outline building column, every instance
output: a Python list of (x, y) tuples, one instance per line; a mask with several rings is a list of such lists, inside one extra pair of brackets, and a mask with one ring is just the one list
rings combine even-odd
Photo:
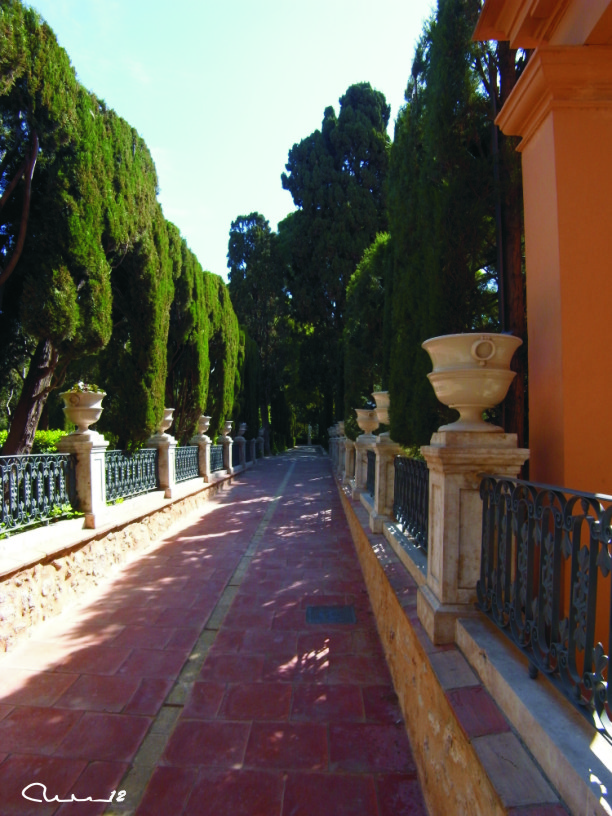
[(612, 493), (612, 436), (609, 432), (609, 406), (612, 396), (612, 381), (603, 374), (605, 350), (612, 347), (610, 268), (610, 225), (612, 221), (612, 48), (593, 45), (574, 45), (537, 48), (496, 120), (504, 133), (523, 137), (518, 149), (522, 155), (525, 225), (529, 374), (530, 479), (589, 492)]

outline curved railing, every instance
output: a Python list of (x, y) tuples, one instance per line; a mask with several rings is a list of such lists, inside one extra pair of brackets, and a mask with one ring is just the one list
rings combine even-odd
[(75, 457), (71, 454), (46, 453), (14, 456), (0, 456), (0, 476), (2, 484), (2, 504), (0, 516), (0, 534), (16, 531), (33, 524), (45, 523), (52, 519), (65, 517), (73, 512), (75, 502), (74, 477)]
[(158, 489), (158, 450), (154, 448), (143, 448), (133, 453), (128, 453), (118, 450), (106, 451), (105, 460), (106, 496), (107, 502), (112, 502), (122, 498), (128, 498)]
[(486, 475), (480, 489), (483, 505), (481, 576), (477, 588), (479, 606), (528, 655), (532, 677), (540, 670), (564, 689), (571, 700), (586, 713), (593, 712), (611, 737), (612, 685), (609, 681), (609, 658), (612, 647), (612, 497), (571, 491), (562, 488)]
[(199, 477), (199, 446), (175, 447), (175, 479), (176, 483)]
[(394, 516), (404, 533), (408, 533), (423, 550), (427, 551), (428, 531), (428, 512), (429, 472), (426, 462), (408, 457), (396, 456), (394, 462), (395, 471), (394, 478)]

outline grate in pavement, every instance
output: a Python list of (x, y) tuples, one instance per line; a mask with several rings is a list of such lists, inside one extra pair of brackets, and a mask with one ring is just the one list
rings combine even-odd
[(352, 605), (344, 606), (337, 605), (335, 606), (308, 606), (306, 609), (306, 622), (312, 624), (356, 624), (356, 618), (355, 610)]

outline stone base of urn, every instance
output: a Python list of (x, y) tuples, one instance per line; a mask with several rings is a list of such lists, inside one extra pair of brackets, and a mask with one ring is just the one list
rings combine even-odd
[(391, 439), (388, 433), (379, 435), (374, 446), (375, 457), (376, 455), (374, 505), (373, 510), (370, 514), (369, 525), (372, 532), (382, 533), (384, 523), (390, 521), (393, 516), (395, 466), (394, 461), (396, 456), (401, 453), (401, 447)]
[(90, 430), (82, 432), (75, 432), (61, 438), (56, 445), (59, 453), (71, 453), (76, 455), (75, 484), (79, 508), (84, 514), (84, 526), (88, 529), (94, 529), (104, 523), (107, 511), (106, 498), (105, 453), (109, 444), (101, 434)]
[(166, 433), (157, 433), (148, 439), (146, 443), (147, 448), (158, 448), (158, 465), (159, 487), (164, 490), (164, 498), (172, 498), (174, 489), (176, 484), (175, 471), (175, 453), (177, 445), (176, 439), (172, 436)]
[(503, 475), (515, 478), (529, 455), (529, 449), (518, 449), (516, 434), (482, 432), (442, 431), (433, 434), (430, 445), (420, 448), (429, 468), (429, 522), (427, 583), (418, 590), (417, 609), (419, 618), (432, 642), (438, 644), (454, 642), (456, 619), (473, 614), (476, 600), (476, 584), (480, 577), (482, 522), (482, 502), (480, 496), (480, 484), (483, 473)]

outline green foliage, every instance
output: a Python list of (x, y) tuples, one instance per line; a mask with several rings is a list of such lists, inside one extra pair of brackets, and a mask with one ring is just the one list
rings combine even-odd
[(282, 263), (277, 235), (271, 231), (268, 221), (260, 213), (254, 212), (246, 216), (240, 216), (231, 225), (228, 249), (229, 290), (233, 305), (239, 320), (255, 343), (259, 353), (259, 384), (257, 392), (259, 400), (259, 409), (265, 433), (265, 445), (269, 444), (268, 414), (270, 403), (275, 393), (283, 387), (283, 371), (285, 367), (287, 346), (287, 319), (288, 303), (284, 287)]
[[(52, 430), (48, 431), (36, 431), (31, 453), (53, 453), (57, 452), (57, 444), (60, 438), (66, 435), (67, 431), (57, 430)], [(4, 430), (0, 432), (0, 446), (4, 445), (7, 437), (8, 431)]]
[(391, 155), (389, 194), (389, 222), (394, 246), (393, 304), (389, 334), (392, 338), (390, 381), (392, 438), (407, 446), (426, 443), (437, 426), (449, 417), (436, 398), (426, 376), (432, 365), (420, 345), (425, 339), (443, 334), (496, 327), (496, 289), (492, 282), (494, 271), (493, 173), (490, 145), (490, 106), (473, 65), (477, 46), (470, 41), (479, 6), (472, 0), (439, 0), (436, 17), (428, 23), (416, 53), (406, 97), (408, 101), (398, 118)]
[(236, 380), (237, 390), (233, 408), (232, 418), (236, 429), (244, 422), (248, 426), (245, 435), (246, 439), (257, 438), (260, 422), (260, 415), (259, 411), (261, 387), (261, 364), (258, 346), (242, 327), (240, 333), (238, 371)]
[(166, 381), (166, 405), (174, 407), (174, 432), (180, 442), (186, 442), (196, 431), (198, 418), (204, 411), (208, 397), (209, 377), (209, 327), (206, 307), (204, 277), (209, 274), (203, 271), (197, 259), (173, 225), (168, 224), (170, 239), (171, 254), (174, 259), (174, 299), (171, 306), (167, 351), (168, 359), (168, 373)]
[(321, 393), (319, 407), (324, 428), (333, 423), (336, 414), (343, 414), (343, 370), (342, 337), (345, 319), (346, 287), (365, 250), (386, 227), (385, 194), (389, 140), (386, 132), (390, 110), (382, 93), (372, 89), (368, 82), (350, 86), (341, 99), (338, 117), (331, 106), (325, 110), (322, 127), (291, 148), (282, 182), (284, 188), (290, 191), (298, 210), (279, 225), (279, 241), (286, 258), (285, 273), (294, 316), (301, 323), (314, 327), (318, 343), (309, 347), (316, 350), (318, 365), (308, 364), (309, 373), (315, 373), (315, 379), (308, 379), (305, 370), (301, 378)]
[(346, 322), (344, 332), (345, 362), (345, 400), (344, 413), (346, 435), (353, 439), (361, 432), (357, 426), (354, 408), (361, 408), (372, 399), (372, 392), (382, 389), (383, 355), (383, 319), (385, 311), (385, 285), (392, 272), (392, 251), (389, 233), (380, 233), (366, 251), (347, 287), (346, 312)]
[(209, 435), (213, 438), (221, 431), (224, 423), (231, 416), (235, 395), (235, 383), (238, 366), (240, 335), (238, 320), (232, 306), (228, 290), (223, 281), (219, 276), (208, 273), (205, 279), (205, 300), (209, 323), (209, 339), (210, 381), (207, 411), (211, 418)]

